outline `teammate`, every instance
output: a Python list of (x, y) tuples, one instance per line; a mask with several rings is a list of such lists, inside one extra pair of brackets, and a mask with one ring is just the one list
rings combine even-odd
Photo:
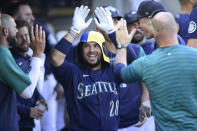
[(60, 82), (64, 88), (67, 102), (67, 106), (70, 119), (69, 127), (71, 131), (116, 131), (118, 128), (119, 118), (118, 114), (119, 104), (119, 92), (115, 80), (113, 72), (113, 66), (109, 62), (109, 58), (105, 55), (103, 45), (104, 39), (103, 35), (97, 32), (93, 31), (87, 32), (82, 35), (80, 42), (78, 46), (78, 64), (74, 64), (67, 61), (66, 57), (68, 53), (72, 47), (72, 44), (82, 31), (86, 29), (89, 25), (93, 19), (91, 19), (86, 22), (85, 23), (85, 19), (90, 11), (87, 6), (81, 6), (76, 8), (74, 13), (72, 25), (70, 32), (62, 39), (52, 51), (51, 56), (51, 62), (54, 67), (54, 73), (56, 77)]
[[(146, 85), (149, 91), (151, 103), (152, 112), (155, 118), (156, 130), (161, 131), (170, 131), (174, 130), (178, 131), (182, 130), (187, 131), (193, 131), (197, 129), (196, 125), (197, 121), (197, 109), (196, 98), (197, 88), (196, 90), (197, 82), (197, 71), (196, 67), (197, 61), (197, 50), (189, 47), (178, 44), (177, 35), (177, 28), (176, 23), (172, 14), (168, 12), (158, 12), (153, 19), (150, 19), (155, 30), (154, 34), (154, 38), (157, 40), (160, 47), (152, 53), (153, 54), (138, 59), (131, 64), (126, 67), (126, 53), (125, 49), (118, 50), (117, 55), (115, 62), (115, 70), (117, 70), (117, 74), (119, 73), (122, 80), (128, 83), (130, 82), (143, 81)], [(126, 46), (130, 40), (132, 36), (130, 35), (125, 35), (126, 29), (126, 22), (122, 20), (119, 25), (117, 32), (116, 31), (118, 43), (122, 43)]]
[[(49, 61), (50, 53), (51, 49), (55, 46), (56, 42), (55, 38), (53, 36), (47, 29), (44, 25), (37, 22), (35, 22), (35, 18), (33, 15), (32, 10), (29, 4), (25, 1), (12, 1), (14, 2), (10, 2), (3, 8), (2, 12), (4, 12), (11, 15), (15, 20), (23, 20), (27, 22), (28, 22), (28, 24), (32, 26), (36, 24), (43, 27), (42, 28), (46, 34), (46, 45), (44, 53), (45, 53), (45, 61), (44, 65), (45, 69), (43, 73), (45, 73), (45, 78), (43, 83), (43, 87), (40, 90), (41, 95), (42, 95), (49, 105), (50, 106), (49, 109), (44, 115), (41, 120), (41, 128), (44, 130), (51, 131), (55, 131), (56, 129), (56, 108), (57, 110), (56, 103), (56, 93), (53, 92), (57, 82), (55, 80), (51, 70), (51, 66)], [(40, 125), (39, 123), (35, 125)]]
[(196, 6), (197, 2), (196, 0), (179, 0), (181, 7), (181, 11), (179, 15), (177, 15), (175, 19), (176, 19), (176, 21), (179, 25), (179, 29), (178, 33), (184, 40), (186, 44), (188, 40), (187, 41), (187, 36), (189, 24), (190, 18), (190, 14), (193, 8)]
[[(42, 103), (46, 108), (47, 110), (48, 106), (47, 104), (36, 88), (35, 91), (30, 99), (26, 99), (22, 98), (19, 96), (17, 98), (17, 111), (20, 117), (19, 124), (20, 131), (27, 131), (32, 130), (35, 125), (34, 124), (34, 118), (37, 119), (41, 118), (43, 116), (44, 110), (42, 110), (38, 108), (35, 107), (37, 103)], [(29, 44), (29, 30), (28, 32), (29, 27), (28, 23), (27, 23), (24, 21), (16, 21), (17, 28), (18, 30), (17, 35), (17, 39), (16, 43), (12, 43), (11, 45), (12, 45), (11, 51), (14, 58), (17, 64), (25, 73), (29, 73), (32, 67), (33, 68), (35, 67), (30, 65), (31, 59), (31, 55), (30, 57), (27, 53), (30, 45)], [(41, 54), (44, 50), (44, 45), (43, 43), (39, 43), (37, 47), (35, 46), (33, 46), (33, 52), (41, 52)], [(32, 39), (32, 44), (36, 45), (35, 40), (36, 39)], [(36, 83), (35, 86), (37, 86), (38, 78), (37, 81), (36, 80), (32, 81)], [(34, 37), (33, 31), (32, 33), (31, 31), (31, 36)], [(39, 73), (38, 76), (36, 77), (39, 77)]]
[[(141, 83), (137, 83), (129, 84), (121, 83), (120, 86), (120, 121), (119, 128), (120, 131), (129, 130), (133, 130), (134, 131), (147, 129), (148, 127), (145, 126), (140, 128), (136, 127), (135, 127), (139, 120), (139, 115), (141, 119), (142, 122), (144, 118), (143, 116), (143, 119), (141, 115), (145, 115), (150, 116), (150, 107), (149, 105), (149, 110), (139, 110), (143, 109), (147, 106), (143, 105), (149, 101), (148, 92), (145, 87), (142, 86)], [(116, 50), (121, 47), (118, 46), (112, 42), (109, 38), (107, 34), (109, 34), (109, 36), (114, 33), (114, 27), (118, 22), (119, 18), (117, 13), (118, 11), (113, 7), (109, 6), (106, 7), (101, 7), (96, 8), (95, 13), (97, 17), (97, 19), (95, 19), (95, 22), (100, 31), (105, 36), (106, 40), (106, 45), (110, 45), (117, 48), (115, 48), (113, 58), (112, 55), (109, 55), (111, 59), (112, 56), (111, 62), (114, 62)], [(129, 52), (132, 53), (132, 49), (137, 58), (142, 56), (145, 55), (145, 54), (143, 50), (140, 46), (133, 44), (130, 43), (127, 48), (127, 63), (131, 63), (133, 59), (128, 59), (130, 56)], [(101, 16), (104, 12), (106, 12), (105, 16), (107, 16), (109, 23), (105, 23), (108, 21)], [(154, 121), (153, 120), (149, 127), (153, 125), (153, 126), (150, 130), (154, 131)], [(109, 11), (107, 14), (106, 10)], [(111, 51), (113, 50), (108, 49)], [(140, 107), (141, 104), (141, 108)]]
[[(31, 83), (32, 80), (37, 80), (36, 75), (29, 75), (24, 73), (17, 65), (15, 61), (8, 48), (11, 43), (16, 41), (16, 31), (17, 33), (16, 25), (13, 18), (10, 16), (2, 13), (1, 17), (1, 21), (0, 44), (1, 61), (0, 80), (0, 87), (1, 85), (0, 92), (0, 102), (1, 106), (0, 113), (0, 127), (2, 131), (14, 131), (18, 130), (17, 110), (16, 107), (16, 95), (15, 90), (21, 97), (26, 98), (30, 98), (33, 94), (35, 87), (35, 83), (33, 82)], [(39, 74), (40, 65), (40, 61), (41, 61), (39, 52), (35, 52), (32, 59), (31, 64), (31, 65), (35, 67), (33, 71), (33, 68), (29, 74), (36, 73), (34, 74)], [(45, 38), (45, 33), (41, 31), (41, 32), (37, 33), (40, 38)]]
[[(153, 38), (153, 34), (155, 30), (154, 29), (152, 25), (149, 20), (149, 19), (154, 17), (157, 13), (162, 12), (166, 12), (166, 10), (163, 6), (163, 5), (158, 2), (150, 0), (145, 0), (147, 1), (141, 2), (141, 4), (139, 6), (137, 13), (138, 14), (138, 18), (140, 23), (140, 27), (143, 31), (145, 35), (146, 38), (149, 39)], [(182, 38), (178, 35), (177, 38), (179, 42), (179, 44), (184, 45), (186, 44)], [(154, 46), (155, 49), (159, 48), (158, 47), (157, 41), (155, 41)]]
[(197, 15), (196, 17), (197, 9), (197, 5), (192, 11), (190, 15), (190, 20), (189, 24), (188, 33), (187, 38), (188, 36), (188, 41), (187, 45), (194, 48), (197, 48), (197, 43), (196, 45), (197, 39)]
[(136, 29), (136, 31), (131, 41), (131, 43), (133, 43), (141, 46), (144, 50), (146, 54), (146, 55), (151, 54), (154, 50), (154, 48), (152, 42), (148, 41), (145, 40), (147, 39), (145, 39), (143, 31), (140, 29), (137, 13), (136, 11), (131, 11), (129, 12), (124, 15), (124, 19), (126, 20), (127, 24), (127, 28), (129, 33), (134, 29)]

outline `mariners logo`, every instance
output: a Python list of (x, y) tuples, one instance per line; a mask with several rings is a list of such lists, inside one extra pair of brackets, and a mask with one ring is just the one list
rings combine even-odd
[(190, 21), (188, 31), (188, 33), (193, 33), (196, 29), (196, 23), (194, 21)]

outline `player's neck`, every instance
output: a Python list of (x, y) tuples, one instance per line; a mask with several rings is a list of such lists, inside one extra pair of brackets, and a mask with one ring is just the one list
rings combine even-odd
[(184, 14), (190, 14), (193, 8), (193, 5), (192, 4), (188, 4), (181, 7), (181, 13)]
[(93, 71), (99, 70), (101, 68), (102, 64), (99, 64), (98, 66), (91, 68)]
[(173, 35), (175, 36), (159, 37), (161, 38), (157, 39), (157, 43), (158, 43), (160, 47), (165, 47), (177, 45), (178, 43), (177, 35)]
[(143, 40), (135, 44), (139, 45), (143, 45), (141, 44), (145, 43), (145, 37)]
[(2, 38), (1, 36), (0, 41), (0, 46), (2, 46), (6, 48), (9, 48), (9, 43), (6, 39), (8, 38)]

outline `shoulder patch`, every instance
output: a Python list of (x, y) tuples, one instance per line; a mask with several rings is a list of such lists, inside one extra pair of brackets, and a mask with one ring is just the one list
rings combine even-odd
[(192, 32), (196, 31), (196, 23), (194, 21), (190, 21), (188, 31), (188, 33), (194, 33)]

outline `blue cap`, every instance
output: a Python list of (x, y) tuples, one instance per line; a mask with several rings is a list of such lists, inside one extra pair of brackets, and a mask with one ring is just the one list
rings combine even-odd
[(134, 22), (138, 20), (138, 16), (136, 11), (131, 11), (129, 12), (124, 15), (124, 19), (126, 20), (127, 24)]
[(149, 16), (153, 17), (153, 16), (159, 12), (163, 12), (166, 11), (162, 4), (158, 2), (154, 1), (146, 0), (148, 1), (145, 1), (141, 2), (138, 8), (137, 15), (138, 13), (138, 18), (141, 18)]
[(122, 17), (119, 13), (119, 12), (115, 7), (111, 6), (103, 6), (103, 8), (109, 10), (111, 14), (112, 18), (114, 18), (118, 19), (118, 20), (122, 18)]

